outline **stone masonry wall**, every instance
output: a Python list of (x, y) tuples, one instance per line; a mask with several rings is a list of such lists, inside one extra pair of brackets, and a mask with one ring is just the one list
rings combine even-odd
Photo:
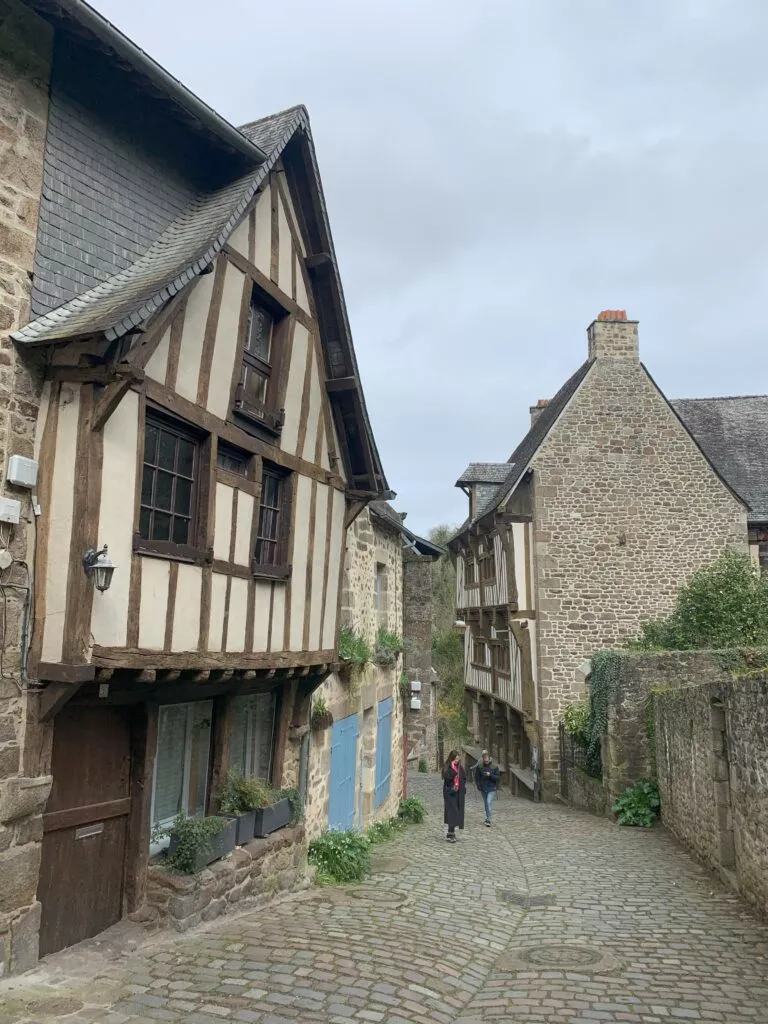
[(723, 878), (724, 882), (741, 893), (764, 917), (768, 918), (768, 704), (768, 673), (749, 678), (729, 678), (654, 694), (656, 755), (663, 823)]
[(22, 501), (21, 523), (11, 531), (10, 550), (16, 562), (4, 574), (7, 582), (2, 676), (0, 680), (0, 975), (28, 970), (37, 960), (40, 907), (36, 896), (42, 836), (42, 811), (50, 789), (51, 778), (36, 778), (39, 769), (34, 757), (24, 754), (25, 686), (22, 676), (22, 659), (24, 608), (28, 601), (29, 567), (34, 563), (31, 503), (29, 492), (5, 484), (5, 471), (10, 454), (33, 457), (35, 428), (42, 384), (42, 372), (38, 357), (18, 353), (8, 334), (28, 321), (30, 288), (42, 178), (53, 36), (51, 27), (15, 0), (0, 1), (0, 494)]
[[(670, 611), (680, 585), (697, 569), (715, 559), (730, 545), (747, 550), (746, 510), (722, 484), (635, 358), (599, 357), (534, 458), (534, 517), (538, 631), (538, 666), (543, 753), (542, 763), (545, 794), (552, 795), (557, 775), (557, 727), (564, 705), (583, 695), (583, 666), (596, 649), (617, 646), (637, 632), (641, 621)], [(636, 324), (612, 325), (612, 329), (635, 332)], [(606, 343), (598, 352), (612, 349)], [(621, 353), (632, 346), (618, 346)]]
[(432, 559), (406, 549), (403, 555), (403, 634), (405, 645), (405, 669), (410, 680), (419, 680), (421, 684), (421, 708), (417, 711), (411, 710), (407, 700), (404, 712), (407, 743), (407, 756), (409, 767), (415, 768), (421, 759), (425, 760), (430, 771), (438, 769), (437, 706), (437, 677), (432, 665), (432, 639), (433, 621), (432, 598)]
[[(356, 783), (358, 826), (365, 828), (374, 821), (392, 817), (396, 812), (402, 790), (403, 755), (403, 709), (398, 686), (402, 657), (394, 668), (369, 663), (360, 674), (332, 674), (316, 692), (315, 699), (322, 697), (335, 722), (354, 714), (359, 715), (359, 736)], [(401, 535), (395, 530), (388, 529), (365, 508), (347, 531), (342, 599), (341, 623), (364, 635), (373, 651), (380, 623), (399, 636), (403, 636), (403, 580)], [(328, 828), (328, 808), (331, 767), (331, 728), (311, 732), (305, 815), (307, 834), (310, 840)], [(389, 796), (378, 809), (374, 807), (377, 723), (377, 703), (393, 696), (391, 782)], [(386, 566), (386, 607), (379, 613), (375, 607), (376, 564)]]

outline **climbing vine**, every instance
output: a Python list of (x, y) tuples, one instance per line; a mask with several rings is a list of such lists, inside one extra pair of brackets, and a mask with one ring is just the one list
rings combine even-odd
[(607, 730), (609, 706), (615, 692), (622, 661), (622, 653), (614, 651), (607, 650), (597, 652), (592, 656), (589, 687), (589, 719), (587, 724), (585, 745), (588, 773), (602, 777), (601, 739)]

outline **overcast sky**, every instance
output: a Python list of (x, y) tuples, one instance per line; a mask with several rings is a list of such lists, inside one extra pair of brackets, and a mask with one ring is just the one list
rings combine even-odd
[(554, 393), (586, 355), (586, 326), (602, 308), (625, 308), (640, 324), (641, 356), (668, 398), (767, 392), (766, 275), (768, 268), (768, 3), (764, 0), (453, 0), (280, 0), (279, 4), (234, 0), (94, 0), (99, 10), (235, 125), (301, 102), (309, 111), (370, 416), (387, 475), (412, 528), (423, 533), (439, 522), (459, 523), (465, 515), (465, 496), (452, 486), (469, 461), (506, 461), (529, 422), (528, 406)]

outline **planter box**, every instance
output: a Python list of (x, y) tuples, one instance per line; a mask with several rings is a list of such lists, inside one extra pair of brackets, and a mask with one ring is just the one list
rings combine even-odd
[(263, 838), (275, 831), (286, 826), (290, 823), (292, 815), (290, 801), (286, 797), (273, 805), (256, 811), (254, 834), (256, 838)]
[(221, 813), (220, 816), (229, 820), (235, 821), (236, 825), (236, 845), (243, 845), (249, 842), (254, 838), (255, 817), (256, 811), (247, 811), (236, 815), (232, 814)]
[[(201, 871), (209, 864), (221, 858), (235, 849), (237, 832), (237, 822), (234, 818), (228, 820), (217, 835), (210, 837), (208, 848), (198, 852), (194, 864), (194, 872), (197, 873)], [(178, 847), (178, 838), (171, 832), (168, 854), (172, 856)]]
[(333, 724), (334, 720), (331, 711), (327, 711), (323, 713), (316, 712), (312, 715), (311, 722), (312, 729), (315, 731), (321, 731), (330, 728)]

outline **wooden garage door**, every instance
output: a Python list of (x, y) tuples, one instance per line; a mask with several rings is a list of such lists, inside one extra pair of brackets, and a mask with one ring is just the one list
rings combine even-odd
[(130, 728), (125, 710), (106, 707), (65, 706), (55, 719), (52, 759), (53, 787), (43, 819), (44, 834), (38, 898), (42, 904), (40, 955), (46, 955), (99, 933), (120, 919), (122, 912), (123, 882), (128, 815), (130, 808)]

